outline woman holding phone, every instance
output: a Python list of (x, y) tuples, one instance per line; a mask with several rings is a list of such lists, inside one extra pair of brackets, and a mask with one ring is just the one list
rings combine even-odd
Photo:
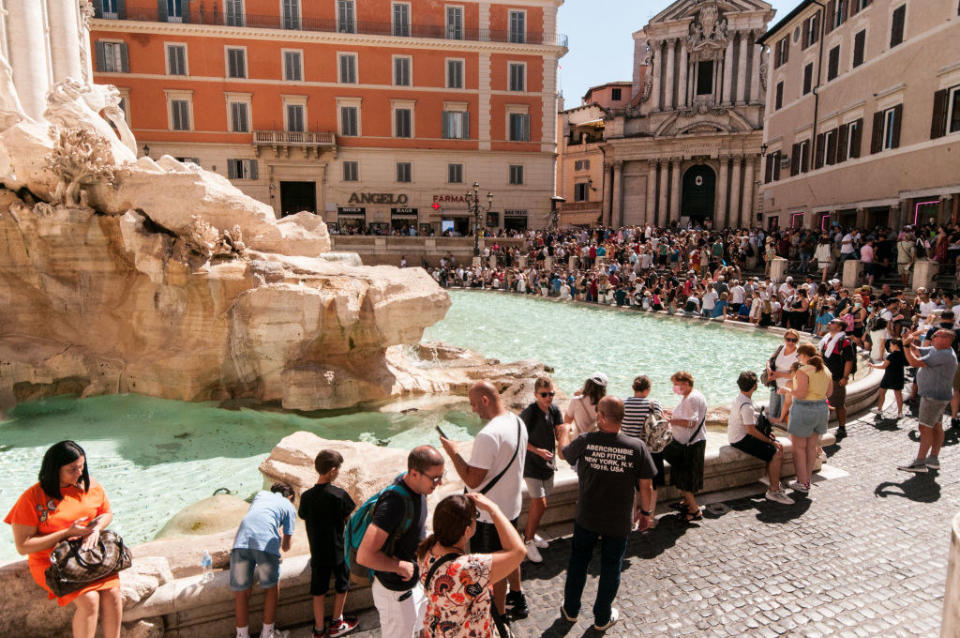
[(72, 623), (73, 638), (94, 638), (101, 613), (103, 638), (119, 638), (122, 613), (122, 600), (117, 573), (88, 584), (84, 588), (58, 598), (50, 590), (45, 581), (45, 571), (50, 564), (50, 555), (55, 546), (63, 540), (84, 538), (84, 548), (94, 547), (99, 539), (100, 531), (107, 528), (112, 520), (110, 505), (102, 487), (90, 479), (84, 450), (74, 441), (61, 441), (48, 449), (43, 458), (39, 474), (39, 482), (25, 491), (4, 520), (12, 526), (15, 545), (19, 554), (27, 555), (31, 574), (39, 586), (48, 592), (48, 599), (56, 598), (59, 605), (64, 606), (74, 603), (76, 607)]

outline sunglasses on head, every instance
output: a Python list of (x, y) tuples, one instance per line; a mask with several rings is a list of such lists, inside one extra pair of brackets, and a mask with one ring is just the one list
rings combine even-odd
[(549, 397), (553, 397), (555, 396), (555, 392), (538, 392), (539, 396), (544, 398)]

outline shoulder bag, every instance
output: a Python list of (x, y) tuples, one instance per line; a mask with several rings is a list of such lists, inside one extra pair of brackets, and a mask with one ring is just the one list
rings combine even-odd
[(57, 544), (50, 556), (51, 565), (45, 570), (45, 580), (52, 593), (59, 598), (84, 588), (89, 584), (103, 579), (131, 566), (132, 562), (132, 555), (120, 536), (109, 530), (102, 530), (97, 545), (89, 550), (82, 549), (83, 539), (65, 540)]
[[(776, 380), (772, 378), (766, 369), (761, 374), (760, 381), (762, 385), (772, 388), (776, 386)], [(768, 362), (770, 371), (776, 371), (776, 360), (784, 348), (784, 345), (780, 345)]]

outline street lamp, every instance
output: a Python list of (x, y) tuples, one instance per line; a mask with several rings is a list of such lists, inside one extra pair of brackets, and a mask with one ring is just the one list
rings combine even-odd
[(490, 191), (486, 194), (487, 204), (486, 208), (482, 207), (480, 201), (480, 183), (475, 181), (473, 184), (473, 190), (466, 193), (466, 198), (468, 211), (472, 211), (474, 218), (474, 236), (475, 240), (474, 251), (474, 257), (476, 261), (480, 255), (479, 249), (480, 229), (481, 231), (480, 214), (488, 212), (492, 209), (493, 195)]

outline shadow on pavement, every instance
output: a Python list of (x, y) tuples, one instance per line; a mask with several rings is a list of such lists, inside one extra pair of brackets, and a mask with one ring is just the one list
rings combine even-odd
[(932, 471), (927, 473), (913, 475), (900, 483), (889, 481), (878, 484), (874, 491), (875, 497), (885, 498), (889, 496), (897, 496), (906, 498), (916, 502), (925, 503), (932, 503), (939, 500), (942, 490), (933, 477), (940, 472)]
[(895, 418), (885, 417), (881, 417), (878, 415), (874, 422), (871, 423), (872, 427), (881, 431), (895, 431), (900, 429), (899, 420)]
[(788, 505), (772, 502), (765, 499), (754, 504), (757, 510), (756, 519), (761, 522), (777, 524), (789, 522), (804, 515), (810, 507), (812, 503), (811, 499), (805, 494), (794, 492), (789, 494), (796, 502), (792, 505)]
[(562, 618), (558, 618), (541, 634), (542, 638), (560, 638), (567, 635), (577, 624), (569, 622)]

